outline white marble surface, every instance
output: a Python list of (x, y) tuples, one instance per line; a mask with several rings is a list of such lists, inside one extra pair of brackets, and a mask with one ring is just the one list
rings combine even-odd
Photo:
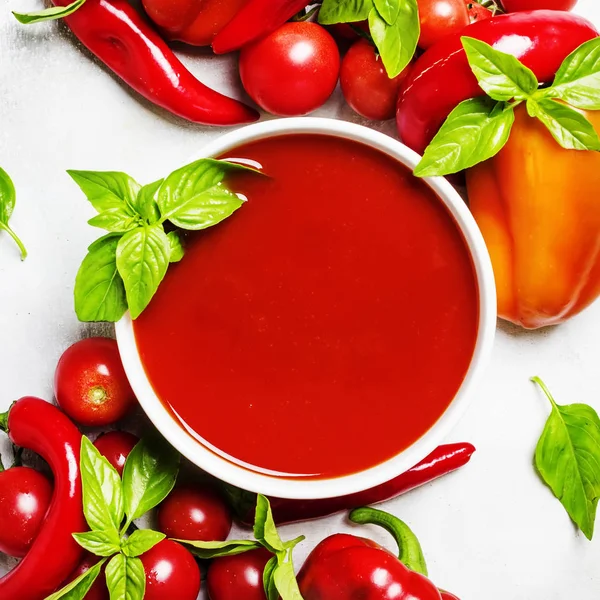
[[(148, 183), (182, 163), (206, 141), (219, 134), (221, 130), (193, 126), (165, 115), (134, 96), (81, 48), (63, 25), (54, 23), (25, 28), (12, 19), (9, 10), (39, 7), (39, 0), (0, 0), (0, 164), (12, 175), (18, 191), (18, 204), (11, 223), (28, 247), (30, 257), (23, 264), (7, 235), (0, 235), (0, 408), (4, 411), (12, 400), (28, 393), (52, 400), (51, 382), (56, 361), (65, 347), (92, 329), (79, 324), (71, 307), (74, 276), (88, 244), (98, 233), (84, 224), (93, 212), (65, 173), (66, 168), (123, 170)], [(564, 326), (531, 334), (500, 325), (491, 367), (467, 415), (451, 434), (450, 440), (470, 440), (479, 448), (469, 467), (385, 505), (412, 525), (420, 537), (435, 583), (458, 594), (462, 600), (597, 600), (600, 596), (600, 539), (589, 543), (573, 526), (559, 503), (539, 480), (532, 466), (533, 451), (550, 408), (528, 378), (537, 373), (546, 379), (559, 402), (586, 401), (600, 411), (600, 307), (600, 302)], [(206, 83), (226, 92), (240, 94), (232, 61), (187, 50), (183, 58)], [(302, 531), (308, 539), (296, 549), (297, 565), (321, 538), (336, 531), (353, 530), (340, 515), (317, 522), (283, 528), (283, 536), (295, 537)], [(359, 121), (336, 94), (318, 114)], [(600, 9), (594, 0), (581, 0), (577, 10), (600, 24)], [(390, 545), (390, 539), (382, 531), (362, 527), (360, 531)], [(9, 448), (3, 437), (0, 447), (7, 457)], [(393, 124), (385, 124), (380, 128), (393, 135)], [(0, 573), (13, 563), (0, 560)]]

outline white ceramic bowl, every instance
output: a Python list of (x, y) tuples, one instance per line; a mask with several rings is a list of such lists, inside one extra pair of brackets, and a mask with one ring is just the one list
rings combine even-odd
[[(471, 252), (479, 288), (480, 316), (475, 351), (468, 371), (460, 389), (443, 415), (430, 430), (410, 447), (383, 463), (358, 473), (330, 479), (308, 480), (283, 478), (249, 470), (226, 459), (208, 448), (192, 437), (161, 403), (148, 381), (137, 350), (131, 319), (127, 314), (116, 326), (117, 338), (126, 373), (142, 407), (156, 427), (179, 452), (207, 472), (229, 483), (247, 490), (282, 498), (315, 499), (345, 495), (367, 489), (392, 479), (413, 466), (424, 458), (440, 444), (462, 415), (490, 356), (496, 326), (496, 301), (494, 279), (490, 259), (482, 236), (472, 216), (461, 197), (445, 179), (436, 177), (425, 180), (449, 210), (461, 230)], [(420, 158), (417, 154), (393, 138), (365, 127), (338, 120), (309, 117), (271, 120), (247, 126), (225, 134), (205, 146), (195, 158), (218, 156), (243, 144), (267, 137), (288, 134), (306, 133), (331, 135), (356, 141), (381, 151), (413, 170)]]

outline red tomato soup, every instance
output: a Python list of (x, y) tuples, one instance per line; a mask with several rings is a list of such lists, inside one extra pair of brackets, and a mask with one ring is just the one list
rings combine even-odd
[(241, 146), (227, 156), (259, 161), (268, 177), (244, 173), (229, 181), (232, 188), (249, 199), (231, 218), (210, 229), (189, 236), (184, 260), (172, 265), (154, 300), (133, 326), (142, 362), (158, 397), (194, 435), (212, 449), (249, 468), (289, 476), (331, 477), (354, 473), (376, 465), (404, 450), (429, 430), (447, 408), (465, 377), (475, 346), (478, 318), (478, 290), (472, 262), (464, 239), (443, 204), (428, 187), (392, 158), (358, 143), (323, 135), (286, 135)]

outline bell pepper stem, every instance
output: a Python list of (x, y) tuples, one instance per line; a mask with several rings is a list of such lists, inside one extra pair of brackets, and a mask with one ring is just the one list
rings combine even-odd
[(409, 569), (425, 576), (429, 575), (421, 546), (416, 536), (406, 523), (393, 515), (377, 509), (369, 507), (364, 507), (352, 510), (348, 518), (353, 522), (359, 524), (372, 524), (381, 526), (391, 534), (397, 543), (399, 550), (399, 560)]

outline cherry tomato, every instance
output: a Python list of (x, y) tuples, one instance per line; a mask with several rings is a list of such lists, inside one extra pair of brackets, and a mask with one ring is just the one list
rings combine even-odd
[(502, 4), (507, 12), (515, 12), (535, 10), (546, 9), (565, 11), (569, 11), (577, 4), (577, 0), (502, 0)]
[(99, 451), (117, 471), (121, 476), (127, 458), (134, 446), (139, 442), (139, 438), (129, 432), (121, 431), (111, 431), (100, 435), (95, 441), (94, 445)]
[(232, 527), (232, 517), (226, 504), (217, 492), (207, 487), (193, 486), (182, 486), (174, 489), (158, 508), (158, 520), (159, 530), (171, 538), (200, 541), (225, 541)]
[(350, 24), (348, 23), (340, 23), (326, 26), (327, 30), (330, 31), (334, 38), (340, 41), (346, 40), (347, 41), (357, 41), (361, 37), (355, 28), (357, 28), (367, 33), (369, 32), (369, 28), (368, 21), (363, 21)]
[(200, 590), (201, 581), (200, 570), (192, 554), (185, 548), (176, 542), (169, 540), (163, 540), (140, 557), (143, 564), (146, 577), (146, 591), (143, 600), (163, 600), (167, 599), (188, 600), (196, 600)]
[(0, 472), (0, 552), (16, 557), (22, 557), (26, 555), (40, 528), (50, 504), (53, 488), (48, 479), (41, 473), (31, 468), (25, 467), (13, 467), (5, 471)]
[(488, 19), (493, 16), (493, 12), (489, 9), (485, 7), (478, 2), (466, 0), (466, 3), (469, 16), (470, 23), (472, 23)]
[[(104, 566), (102, 571), (86, 594), (83, 600), (109, 600), (109, 593), (104, 573)], [(90, 553), (86, 553), (85, 557), (79, 565), (61, 586), (61, 588), (73, 581), (81, 575), (86, 572), (98, 562), (100, 558)]]
[(423, 49), (427, 49), (447, 35), (461, 30), (470, 23), (467, 7), (464, 0), (419, 0), (419, 14), (421, 30), (418, 46)]
[(111, 339), (98, 337), (85, 339), (76, 343), (66, 350), (60, 359), (55, 374), (55, 396), (60, 407), (68, 416), (82, 425), (93, 426), (102, 426), (112, 424), (124, 417), (137, 402), (124, 371), (116, 342)]
[(368, 119), (377, 120), (391, 119), (395, 115), (399, 89), (410, 69), (410, 65), (396, 77), (390, 80), (380, 58), (373, 45), (366, 40), (362, 39), (355, 43), (346, 54), (341, 65), (340, 81), (342, 92), (349, 106), (359, 114)]
[(294, 116), (306, 114), (320, 107), (329, 97), (335, 88), (339, 74), (340, 62), (339, 51), (333, 37), (322, 27), (312, 22), (291, 22), (285, 24), (276, 31), (255, 43), (243, 48), (240, 55), (240, 73), (243, 85), (250, 96), (261, 108), (273, 114), (283, 116)]
[(267, 550), (262, 548), (237, 555), (217, 558), (212, 561), (207, 571), (207, 587), (210, 600), (266, 600), (263, 584), (263, 572), (267, 563), (273, 555)]

